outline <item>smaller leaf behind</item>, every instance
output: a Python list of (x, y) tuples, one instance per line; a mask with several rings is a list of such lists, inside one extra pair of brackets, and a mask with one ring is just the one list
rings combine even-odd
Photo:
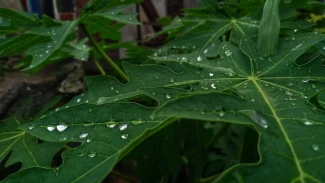
[(265, 3), (261, 22), (258, 36), (258, 40), (257, 44), (258, 48), (262, 54), (266, 56), (272, 54), (276, 53), (280, 28), (280, 27), (279, 4), (280, 0), (267, 0)]

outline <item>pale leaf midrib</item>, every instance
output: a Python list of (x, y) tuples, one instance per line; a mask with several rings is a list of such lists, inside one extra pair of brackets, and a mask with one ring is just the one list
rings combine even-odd
[(267, 96), (259, 85), (256, 81), (256, 78), (252, 78), (251, 80), (256, 87), (258, 91), (262, 96), (269, 108), (283, 135), (289, 147), (293, 157), (293, 159), (296, 165), (297, 169), (299, 173), (299, 178), (301, 182), (301, 183), (305, 183), (305, 179), (304, 178), (306, 174), (305, 173), (302, 168), (300, 164), (300, 160), (299, 160), (294, 148), (289, 137), (284, 128), (281, 122), (281, 120), (278, 116), (275, 110), (269, 100)]

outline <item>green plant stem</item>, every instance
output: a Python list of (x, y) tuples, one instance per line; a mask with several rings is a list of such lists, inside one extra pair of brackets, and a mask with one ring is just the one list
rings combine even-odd
[(205, 178), (203, 178), (199, 180), (199, 183), (210, 183), (211, 182), (220, 176), (220, 174), (218, 174)]
[(219, 139), (228, 129), (230, 125), (229, 123), (223, 123), (221, 127), (215, 136), (207, 143), (206, 147), (209, 149), (211, 149), (213, 146)]
[(96, 66), (101, 73), (103, 75), (107, 74), (106, 73), (102, 67), (96, 59), (94, 59), (94, 62)]
[(104, 59), (104, 60), (108, 62), (108, 63), (113, 69), (114, 70), (119, 74), (124, 81), (128, 81), (129, 79), (125, 73), (123, 72), (105, 52), (93, 37), (87, 29), (85, 25), (84, 24), (80, 24), (81, 29), (82, 29), (93, 45), (94, 47), (97, 51)]
[(115, 170), (112, 170), (111, 173), (116, 176), (125, 180), (132, 183), (140, 183), (140, 181), (134, 179), (122, 173)]

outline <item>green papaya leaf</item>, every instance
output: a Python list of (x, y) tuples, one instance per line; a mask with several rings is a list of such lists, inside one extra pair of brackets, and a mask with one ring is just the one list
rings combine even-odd
[[(8, 177), (6, 181), (10, 182), (17, 179), (35, 182), (56, 182), (60, 181), (77, 182), (98, 182), (103, 179), (106, 175), (113, 167), (116, 162), (122, 158), (137, 144), (143, 140), (142, 136), (148, 136), (169, 123), (163, 118), (150, 119), (152, 109), (133, 103), (114, 103), (101, 105), (84, 104), (68, 108), (46, 116), (37, 120), (31, 124), (20, 127), (34, 135), (36, 135), (47, 141), (62, 142), (74, 141), (83, 143), (80, 147), (66, 151), (62, 154), (64, 161), (64, 165), (55, 169), (48, 169), (41, 167), (30, 168)], [(38, 179), (32, 174), (38, 172)], [(74, 166), (77, 164), (83, 164), (83, 166)], [(33, 124), (32, 130), (28, 127)]]
[[(38, 167), (36, 166), (47, 167), (51, 167), (52, 157), (63, 147), (64, 143), (38, 142), (38, 138), (37, 138), (21, 130), (16, 128), (21, 125), (21, 121), (16, 118), (10, 118), (1, 123), (0, 126), (0, 162), (12, 151), (8, 161), (7, 161), (5, 166), (9, 166), (15, 163), (21, 162), (22, 166), (21, 170), (32, 167)], [(31, 125), (28, 128), (32, 129), (35, 126)]]
[(27, 24), (28, 25), (35, 24), (39, 22), (38, 18), (30, 14), (28, 14), (24, 12), (19, 12), (4, 8), (0, 8), (0, 17), (5, 18), (10, 20), (11, 25), (23, 25)]
[(70, 34), (74, 31), (76, 27), (78, 22), (76, 21), (68, 22), (70, 21), (63, 21), (60, 26), (48, 27), (41, 26), (27, 27), (28, 33), (36, 34), (44, 36), (49, 36), (51, 39), (51, 41), (46, 43), (39, 44), (31, 47), (27, 50), (26, 54), (27, 54), (33, 57), (32, 58), (31, 64), (26, 70), (32, 69), (43, 63), (63, 45)]
[(116, 7), (100, 13), (96, 13), (89, 16), (91, 17), (94, 16), (98, 16), (102, 17), (119, 22), (127, 24), (139, 24), (139, 23), (136, 17), (137, 15), (137, 13), (122, 13), (122, 11), (128, 8), (130, 8), (130, 6), (119, 6), (117, 7)]
[[(171, 116), (202, 120), (217, 121), (240, 124), (253, 123), (260, 133), (259, 147), (260, 161), (254, 164), (237, 164), (223, 173), (215, 182), (231, 182), (235, 180), (239, 182), (289, 182), (293, 180), (297, 182), (323, 182), (325, 178), (321, 170), (316, 168), (323, 157), (324, 152), (322, 148), (325, 144), (321, 140), (325, 134), (322, 128), (324, 115), (322, 107), (324, 102), (320, 96), (325, 86), (323, 73), (324, 67), (318, 59), (305, 60), (301, 63), (297, 63), (299, 57), (311, 46), (325, 38), (316, 32), (312, 33), (295, 35), (294, 37), (281, 39), (279, 44), (278, 53), (266, 58), (260, 55), (253, 41), (245, 36), (241, 39), (240, 50), (247, 56), (239, 57), (236, 48), (222, 45), (219, 49), (220, 59), (206, 64), (216, 64), (215, 69), (219, 68), (202, 86), (207, 92), (212, 90), (217, 92), (205, 94), (198, 94), (179, 97), (164, 104), (155, 112), (155, 116)], [(228, 67), (223, 67), (223, 63), (232, 63), (232, 60), (236, 60), (234, 67), (228, 64)], [(222, 94), (230, 90), (236, 91), (236, 95)], [(229, 72), (228, 68), (235, 72), (227, 76), (224, 71)], [(269, 172), (270, 167), (275, 170)], [(205, 68), (204, 64), (199, 66)]]
[(75, 44), (71, 43), (68, 44), (74, 49), (71, 52), (71, 53), (75, 59), (79, 60), (84, 61), (88, 60), (89, 56), (89, 51), (90, 53), (91, 48), (86, 45), (86, 44), (88, 40), (87, 38), (84, 39)]

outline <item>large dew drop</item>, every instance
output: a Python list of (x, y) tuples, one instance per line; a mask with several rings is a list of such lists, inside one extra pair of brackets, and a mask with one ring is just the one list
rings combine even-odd
[(259, 112), (254, 110), (240, 110), (239, 112), (245, 116), (250, 119), (257, 124), (264, 128), (268, 128), (268, 123), (264, 116)]
[(59, 132), (62, 132), (67, 129), (68, 126), (66, 124), (62, 123), (56, 126), (56, 127)]

